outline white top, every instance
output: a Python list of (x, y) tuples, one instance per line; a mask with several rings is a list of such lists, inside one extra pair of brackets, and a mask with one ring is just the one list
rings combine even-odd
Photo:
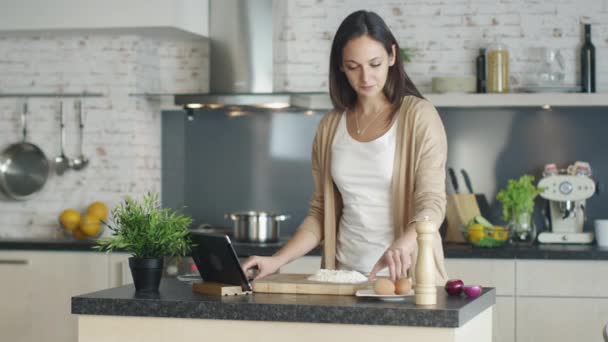
[[(367, 275), (372, 268), (394, 239), (391, 186), (396, 144), (396, 125), (394, 121), (389, 131), (382, 136), (370, 142), (359, 142), (351, 137), (346, 126), (346, 116), (343, 112), (332, 146), (331, 175), (342, 197), (344, 206), (338, 229), (336, 257), (339, 269), (355, 270)], [(386, 269), (379, 274), (388, 274)]]

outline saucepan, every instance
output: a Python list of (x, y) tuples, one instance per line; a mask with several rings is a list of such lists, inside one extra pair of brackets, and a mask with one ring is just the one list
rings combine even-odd
[(5, 195), (14, 200), (25, 200), (30, 198), (42, 189), (48, 179), (50, 167), (47, 157), (39, 147), (26, 141), (27, 133), (27, 125), (26, 121), (27, 105), (25, 102), (21, 115), (22, 131), (22, 141), (8, 146), (0, 155), (0, 188)]
[(265, 212), (251, 211), (244, 211), (227, 214), (224, 216), (233, 222), (234, 230), (234, 236), (235, 240), (245, 242), (253, 242), (260, 243), (275, 242), (279, 240), (280, 228), (280, 222), (287, 220), (291, 216), (282, 214), (270, 214)]

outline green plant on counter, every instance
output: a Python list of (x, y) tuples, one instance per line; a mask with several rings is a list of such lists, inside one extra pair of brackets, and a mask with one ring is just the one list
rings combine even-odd
[(404, 47), (402, 48), (400, 48), (400, 57), (402, 61), (407, 63), (411, 62), (415, 54), (415, 50), (414, 48)]
[(524, 175), (516, 180), (510, 179), (505, 189), (501, 190), (496, 197), (502, 204), (503, 218), (505, 221), (509, 221), (522, 214), (531, 214), (534, 209), (534, 199), (545, 189), (536, 187), (534, 184), (534, 177), (529, 175)]
[(125, 250), (137, 258), (161, 258), (167, 256), (184, 256), (189, 249), (192, 243), (189, 236), (189, 228), (192, 222), (190, 217), (165, 208), (161, 208), (158, 200), (159, 194), (147, 193), (140, 202), (130, 197), (111, 210), (114, 225), (104, 222), (112, 232), (112, 237), (98, 239), (95, 249), (107, 252), (118, 250)]

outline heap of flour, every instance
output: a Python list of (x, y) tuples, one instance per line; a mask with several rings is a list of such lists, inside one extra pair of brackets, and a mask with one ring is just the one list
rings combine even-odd
[(339, 283), (348, 283), (346, 284), (360, 283), (368, 281), (367, 277), (357, 271), (339, 270), (320, 269), (314, 274), (307, 278), (308, 280), (320, 282)]

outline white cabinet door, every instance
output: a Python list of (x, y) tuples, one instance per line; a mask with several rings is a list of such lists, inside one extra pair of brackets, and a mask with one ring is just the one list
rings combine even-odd
[(515, 298), (510, 296), (496, 296), (496, 303), (494, 308), (493, 323), (493, 342), (515, 342)]
[(110, 253), (109, 256), (110, 288), (122, 286), (128, 284), (132, 284), (133, 282), (128, 262), (128, 259), (131, 255), (127, 253)]
[(482, 286), (496, 288), (497, 294), (493, 318), (493, 342), (513, 342), (515, 333), (515, 312), (514, 305), (515, 283), (515, 261), (508, 259), (456, 259), (450, 258), (445, 261), (448, 276), (452, 279), (461, 279), (466, 284), (478, 284)]
[(122, 30), (126, 33), (134, 33), (133, 29), (144, 28), (160, 28), (174, 28), (174, 31), (182, 30), (203, 36), (208, 36), (208, 0), (132, 0), (128, 1), (114, 0), (60, 0), (50, 1), (28, 0), (3, 0), (0, 12), (0, 31), (6, 31), (67, 29), (77, 32), (83, 29), (117, 29)]
[(37, 281), (33, 269), (33, 262), (30, 253), (19, 251), (2, 251), (0, 254), (0, 340), (4, 341), (23, 342), (28, 342), (33, 341), (32, 310), (35, 309), (32, 295), (34, 291), (34, 285), (37, 290), (45, 286), (44, 283)]
[(508, 296), (514, 296), (515, 292), (515, 261), (512, 259), (455, 259), (451, 258), (445, 260), (446, 269), (450, 279), (459, 279), (463, 280), (465, 284), (476, 284), (487, 287), (496, 287), (497, 295)]
[(567, 297), (587, 297), (608, 298), (608, 261), (600, 260), (517, 260), (517, 292), (519, 296), (535, 296), (544, 297), (548, 296)]
[(71, 297), (101, 290), (107, 289), (109, 284), (108, 259), (105, 254), (96, 252), (54, 252), (32, 252), (32, 273), (31, 278), (35, 286), (31, 299), (32, 311), (31, 319), (32, 325), (32, 341), (59, 342), (77, 342), (77, 317), (71, 314)]
[(568, 298), (548, 297), (544, 298), (526, 297), (519, 297), (517, 301), (517, 342), (536, 342), (540, 341), (563, 342), (581, 341), (590, 342), (603, 342), (602, 330), (608, 319), (608, 299), (590, 298)]

